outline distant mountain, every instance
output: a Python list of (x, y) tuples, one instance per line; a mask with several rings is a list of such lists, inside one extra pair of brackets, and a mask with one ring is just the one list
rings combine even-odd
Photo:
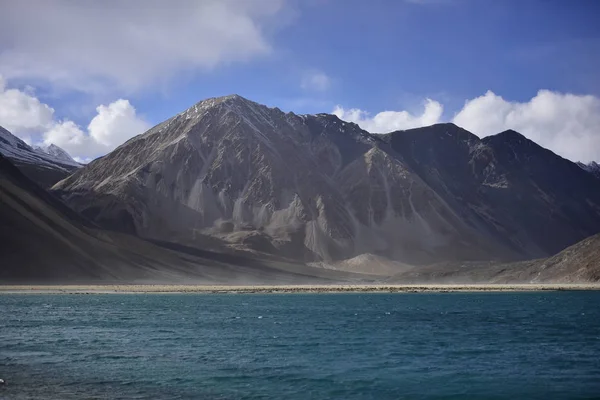
[(28, 145), (5, 129), (0, 126), (0, 154), (9, 159), (28, 177), (39, 184), (44, 187), (49, 187), (70, 174), (82, 166), (70, 157), (67, 152), (55, 145), (34, 148)]
[[(197, 238), (210, 236), (240, 248), (308, 261), (331, 262), (367, 254), (413, 265), (422, 265), (451, 260), (513, 260), (546, 257), (600, 231), (600, 187), (588, 172), (510, 130), (483, 140), (451, 123), (375, 136), (330, 114), (298, 115), (270, 108), (235, 95), (205, 100), (127, 142), (109, 154), (86, 165), (52, 189), (79, 212), (105, 227), (132, 233), (151, 239), (202, 247)], [(346, 267), (356, 273), (355, 262)]]
[(33, 146), (33, 149), (39, 153), (51, 156), (56, 159), (74, 166), (78, 167), (81, 165), (75, 161), (66, 151), (59, 147), (53, 144), (48, 145), (41, 145)]
[(103, 230), (79, 215), (56, 198), (23, 175), (8, 159), (0, 156), (0, 283), (96, 283), (100, 282), (133, 283), (169, 282), (174, 283), (229, 283), (239, 281), (247, 283), (309, 283), (357, 279), (348, 274), (308, 267), (297, 263), (239, 256), (232, 252), (216, 252), (204, 250), (188, 249), (184, 246), (172, 246), (168, 249), (128, 235)]
[(585, 164), (578, 162), (577, 165), (597, 178), (600, 179), (600, 164), (597, 163), (592, 161), (591, 163)]

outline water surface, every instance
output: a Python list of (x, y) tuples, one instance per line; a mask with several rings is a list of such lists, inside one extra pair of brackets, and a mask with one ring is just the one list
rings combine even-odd
[(431, 399), (598, 398), (600, 391), (600, 292), (540, 292), (528, 293), (362, 294), (228, 294), (42, 295), (22, 294), (0, 295), (0, 375), (8, 384), (0, 388), (0, 398), (13, 399), (288, 399)]

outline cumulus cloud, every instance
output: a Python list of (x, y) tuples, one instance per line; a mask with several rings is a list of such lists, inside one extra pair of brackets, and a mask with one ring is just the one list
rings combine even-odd
[(303, 76), (301, 83), (301, 88), (306, 90), (319, 91), (323, 91), (328, 90), (331, 84), (331, 80), (329, 76), (323, 72), (319, 71), (309, 71)]
[(46, 145), (54, 144), (64, 149), (70, 154), (78, 157), (80, 155), (76, 152), (79, 150), (85, 145), (87, 140), (86, 136), (79, 126), (72, 121), (67, 120), (60, 122), (54, 123), (47, 131), (43, 133), (43, 140)]
[(97, 115), (92, 119), (87, 128), (87, 133), (71, 121), (63, 121), (55, 124), (43, 134), (44, 144), (56, 144), (80, 160), (89, 160), (109, 152), (130, 138), (146, 131), (151, 126), (137, 115), (135, 109), (128, 100), (120, 99), (108, 105), (101, 105), (96, 108)]
[[(464, 106), (451, 121), (483, 138), (510, 129), (517, 131), (542, 146), (570, 160), (587, 162), (600, 160), (600, 98), (590, 95), (565, 94), (541, 89), (537, 95), (525, 102), (510, 102), (490, 91), (482, 96), (466, 101)], [(364, 129), (373, 133), (382, 133), (430, 125), (440, 122), (444, 106), (433, 100), (427, 100), (422, 115), (414, 115), (406, 111), (385, 111), (372, 116), (361, 109), (346, 109), (337, 105), (332, 112), (341, 119), (356, 123)]]
[(407, 111), (384, 111), (372, 116), (367, 112), (356, 108), (346, 109), (339, 105), (335, 107), (332, 113), (345, 121), (357, 123), (361, 128), (373, 133), (386, 133), (398, 130), (408, 129), (435, 124), (439, 122), (443, 112), (443, 107), (439, 102), (429, 99), (427, 99), (424, 105), (423, 113), (419, 115), (414, 115)]
[(223, 64), (245, 60), (268, 53), (272, 50), (265, 33), (265, 26), (280, 14), (283, 0), (208, 0), (198, 1), (174, 0), (166, 2), (161, 0), (140, 0), (97, 2), (61, 0), (22, 0), (3, 3), (0, 15), (0, 70), (9, 79), (16, 78), (47, 81), (60, 86), (83, 91), (99, 91), (109, 87), (134, 91), (155, 83), (160, 83), (182, 72), (199, 69), (210, 69)]
[(51, 124), (53, 118), (54, 110), (47, 105), (40, 102), (31, 90), (23, 91), (16, 89), (7, 89), (5, 79), (0, 74), (0, 125), (14, 134), (24, 139), (30, 140), (31, 135), (44, 129)]
[(149, 128), (148, 124), (137, 116), (135, 109), (128, 100), (120, 99), (106, 106), (100, 105), (97, 109), (97, 114), (91, 121), (88, 127), (90, 136), (94, 141), (103, 146), (114, 147), (124, 142), (128, 139), (132, 137), (132, 133), (137, 134), (141, 133)]
[(534, 98), (526, 102), (510, 102), (490, 91), (484, 95), (467, 101), (462, 109), (455, 116), (453, 122), (460, 126), (481, 136), (487, 136), (509, 129), (515, 130), (539, 144), (568, 159), (587, 162), (594, 160), (600, 160), (600, 98), (590, 95), (584, 95), (564, 94), (541, 89)]
[(39, 136), (45, 145), (54, 144), (62, 148), (79, 160), (89, 160), (108, 153), (128, 139), (142, 133), (151, 126), (137, 114), (135, 109), (128, 100), (119, 99), (107, 105), (101, 105), (96, 108), (97, 114), (93, 117), (85, 130), (70, 120), (56, 120), (54, 109), (40, 101), (31, 90), (7, 89), (3, 79), (0, 75), (0, 125), (30, 144), (35, 141), (31, 137)]

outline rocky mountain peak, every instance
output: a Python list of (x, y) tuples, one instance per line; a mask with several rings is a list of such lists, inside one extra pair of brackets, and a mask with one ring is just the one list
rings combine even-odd
[(60, 161), (65, 162), (74, 166), (80, 165), (63, 149), (56, 145), (52, 143), (48, 145), (34, 145), (33, 148), (36, 152), (54, 157), (55, 158)]
[(490, 140), (500, 140), (506, 142), (517, 143), (515, 144), (522, 143), (527, 143), (531, 141), (525, 137), (525, 136), (514, 130), (510, 129), (499, 133), (495, 135), (489, 136)]
[(483, 138), (482, 142), (495, 150), (497, 156), (503, 160), (507, 165), (515, 163), (525, 168), (536, 168), (547, 161), (562, 163), (568, 162), (549, 150), (547, 150), (518, 132), (513, 130), (507, 130), (497, 134)]
[(205, 99), (197, 103), (183, 112), (182, 114), (187, 114), (192, 111), (196, 112), (201, 111), (206, 111), (223, 108), (240, 113), (247, 113), (250, 111), (255, 111), (258, 109), (263, 110), (276, 110), (282, 112), (278, 109), (274, 108), (270, 108), (266, 106), (247, 99), (237, 94), (232, 94), (224, 96)]
[(427, 143), (428, 146), (438, 146), (445, 147), (449, 146), (466, 150), (482, 142), (476, 135), (452, 123), (439, 123), (430, 126), (410, 129), (406, 130), (393, 132), (385, 135), (386, 141), (394, 143), (419, 143), (423, 144)]
[(231, 94), (223, 96), (210, 98), (199, 101), (196, 105), (206, 108), (217, 107), (222, 105), (231, 106), (237, 105), (238, 106), (251, 103), (257, 105), (258, 104), (241, 96), (237, 94)]

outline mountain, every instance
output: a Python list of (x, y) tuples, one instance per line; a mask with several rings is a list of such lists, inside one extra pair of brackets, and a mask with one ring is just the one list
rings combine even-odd
[(454, 283), (458, 284), (471, 283), (579, 283), (600, 282), (600, 233), (585, 239), (549, 258), (505, 264), (493, 263), (442, 263), (424, 267), (401, 271), (390, 278), (386, 282), (407, 284), (424, 283)]
[(95, 283), (99, 282), (126, 283), (232, 283), (236, 282), (253, 283), (306, 283), (357, 280), (355, 275), (308, 267), (302, 264), (273, 259), (252, 257), (232, 251), (197, 250), (175, 245), (160, 246), (129, 235), (103, 230), (72, 210), (55, 197), (24, 176), (9, 160), (0, 155), (0, 251), (2, 258), (0, 265), (0, 283)]
[(584, 164), (580, 162), (577, 163), (578, 166), (594, 176), (599, 179), (600, 179), (600, 164), (597, 163), (593, 161), (587, 164)]
[(9, 159), (27, 176), (34, 181), (44, 187), (48, 188), (60, 180), (65, 178), (81, 166), (70, 157), (67, 152), (55, 145), (33, 148), (20, 139), (13, 135), (4, 128), (0, 127), (0, 154)]
[(51, 156), (56, 159), (61, 161), (72, 165), (78, 167), (81, 165), (75, 161), (66, 151), (59, 147), (53, 144), (48, 145), (43, 145), (33, 146), (34, 150), (39, 153)]
[(305, 261), (342, 259), (365, 253), (376, 253), (414, 263), (450, 257), (482, 258), (488, 253), (482, 250), (495, 244), (482, 243), (477, 233), (456, 217), (451, 208), (376, 137), (331, 115), (297, 115), (266, 107), (237, 96), (229, 96), (204, 101), (129, 141), (106, 156), (93, 162), (55, 186), (54, 190), (77, 210), (106, 227), (135, 233), (143, 237), (167, 241), (181, 241), (192, 244), (196, 233), (208, 234), (235, 243)]
[(451, 123), (375, 136), (330, 114), (298, 115), (270, 108), (235, 95), (205, 100), (127, 142), (109, 154), (85, 166), (53, 187), (54, 192), (86, 217), (107, 228), (135, 234), (145, 238), (202, 247), (197, 238), (213, 237), (235, 247), (306, 261), (332, 262), (367, 254), (413, 265), (425, 265), (448, 260), (515, 260), (549, 256), (582, 239), (600, 231), (600, 188), (589, 173), (510, 130), (483, 140)]
[(545, 149), (518, 133), (510, 130), (481, 139), (471, 133), (452, 124), (439, 124), (434, 126), (391, 133), (384, 138), (412, 169), (449, 204), (456, 213), (479, 233), (509, 247), (526, 258), (544, 257), (558, 252), (570, 245), (600, 231), (600, 188), (592, 177), (575, 164)]

